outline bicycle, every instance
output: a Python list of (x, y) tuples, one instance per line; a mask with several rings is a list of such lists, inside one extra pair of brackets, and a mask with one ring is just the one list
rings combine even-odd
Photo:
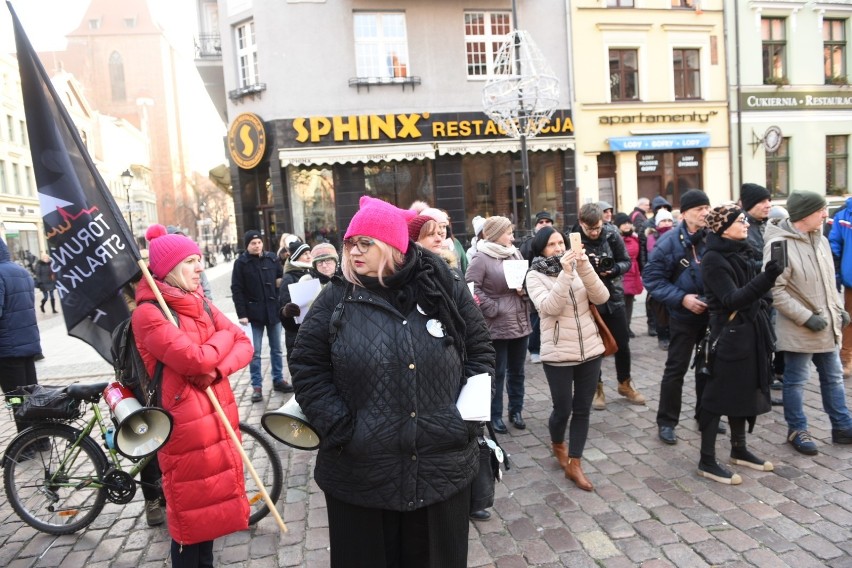
[[(93, 414), (80, 429), (72, 424), (81, 420), (81, 416), (68, 420), (43, 420), (20, 432), (9, 444), (3, 457), (4, 487), (7, 498), (15, 513), (27, 524), (40, 531), (55, 535), (71, 534), (85, 528), (95, 520), (107, 502), (125, 504), (132, 500), (141, 481), (134, 479), (156, 454), (135, 461), (123, 457), (107, 443), (108, 422), (98, 406), (108, 382), (88, 385), (74, 384), (65, 387), (67, 395), (78, 403), (87, 403)], [(239, 422), (243, 447), (274, 503), (280, 498), (283, 484), (283, 467), (272, 443), (258, 428)], [(247, 496), (251, 509), (249, 524), (253, 525), (270, 513), (250, 473), (244, 468)], [(91, 435), (97, 427), (100, 431), (106, 453)], [(133, 465), (128, 471), (121, 465), (124, 460), (133, 461)], [(14, 407), (7, 396), (7, 407)]]

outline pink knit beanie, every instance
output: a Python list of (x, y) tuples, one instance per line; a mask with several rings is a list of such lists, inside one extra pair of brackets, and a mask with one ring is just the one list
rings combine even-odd
[(160, 224), (153, 224), (146, 230), (146, 238), (149, 243), (149, 266), (153, 274), (158, 278), (163, 279), (172, 269), (189, 256), (194, 255), (202, 256), (197, 244), (186, 236), (174, 234), (168, 234), (166, 227)]
[(353, 236), (360, 235), (371, 237), (383, 242), (405, 254), (408, 249), (409, 244), (408, 221), (412, 219), (418, 214), (414, 211), (400, 209), (382, 200), (364, 195), (359, 199), (359, 210), (351, 220), (343, 239)]

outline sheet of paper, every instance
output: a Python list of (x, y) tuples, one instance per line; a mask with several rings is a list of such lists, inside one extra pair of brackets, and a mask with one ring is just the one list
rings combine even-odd
[(300, 315), (294, 318), (297, 324), (301, 324), (314, 300), (318, 295), (321, 289), (320, 279), (315, 278), (287, 285), (291, 296), (291, 302), (297, 304), (301, 309)]
[(516, 260), (504, 260), (502, 264), (507, 283), (510, 289), (522, 288), (526, 274), (529, 267), (529, 262), (526, 260)]
[(488, 373), (484, 373), (468, 378), (466, 383), (462, 389), (457, 402), (457, 407), (463, 419), (467, 421), (490, 421), (491, 390), (491, 378)]
[(250, 322), (245, 324), (237, 322), (237, 324), (247, 336), (249, 340), (253, 344), (253, 336), (252, 327)]
[(473, 282), (468, 282), (467, 285), (469, 289), (472, 296), (475, 295), (474, 289), (474, 285), (475, 286)]

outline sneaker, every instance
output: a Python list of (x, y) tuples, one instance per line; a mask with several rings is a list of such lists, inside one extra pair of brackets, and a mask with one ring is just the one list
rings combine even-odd
[(813, 440), (811, 434), (805, 430), (800, 431), (793, 431), (789, 432), (787, 440), (793, 446), (796, 451), (806, 455), (816, 455), (818, 452), (817, 446)]
[(852, 444), (852, 428), (848, 428), (844, 429), (832, 429), (832, 442), (835, 444)]
[(648, 330), (648, 336), (653, 337), (657, 337), (658, 334), (657, 333), (656, 329), (652, 327), (649, 327)]
[(254, 387), (253, 390), (251, 397), (251, 401), (254, 402), (259, 402), (263, 400), (262, 389), (259, 387)]
[(273, 390), (284, 393), (290, 393), (294, 392), (294, 388), (289, 382), (282, 380), (283, 381), (273, 383)]
[(702, 477), (725, 484), (734, 485), (738, 485), (742, 483), (742, 478), (737, 474), (733, 473), (714, 461), (714, 464), (707, 464), (703, 462), (699, 462), (697, 474)]
[(783, 382), (779, 381), (777, 381), (770, 384), (770, 389), (774, 390), (779, 391), (783, 390)]
[(633, 388), (631, 379), (628, 379), (623, 382), (619, 383), (617, 389), (618, 394), (626, 398), (630, 403), (640, 405), (646, 405), (646, 400), (643, 395)]
[(730, 462), (735, 465), (739, 465), (760, 471), (774, 471), (774, 466), (772, 463), (757, 457), (748, 450), (747, 447), (732, 447), (730, 457)]
[(541, 362), (540, 354), (538, 353), (531, 353), (530, 356), (530, 362), (534, 364), (540, 364)]
[(604, 410), (606, 407), (606, 402), (605, 395), (603, 389), (603, 384), (599, 381), (593, 400), (592, 407), (596, 410)]
[(162, 524), (165, 520), (165, 514), (163, 509), (163, 505), (160, 498), (145, 501), (145, 513), (148, 526), (156, 526)]
[(659, 349), (664, 351), (668, 351), (669, 347), (670, 341), (666, 339), (658, 339), (658, 345)]

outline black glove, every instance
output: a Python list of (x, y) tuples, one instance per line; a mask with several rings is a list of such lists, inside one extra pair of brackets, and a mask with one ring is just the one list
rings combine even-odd
[(765, 265), (764, 270), (770, 280), (774, 282), (781, 273), (783, 272), (784, 268), (779, 264), (777, 260), (771, 260)]
[(299, 316), (301, 312), (300, 308), (297, 304), (293, 303), (287, 303), (282, 309), (281, 311), (284, 317), (289, 317), (287, 318), (295, 317)]
[(841, 314), (842, 328), (846, 328), (850, 323), (850, 314), (846, 311), (845, 310), (841, 310)]
[(817, 332), (821, 331), (826, 328), (828, 324), (827, 320), (823, 317), (814, 313), (804, 324), (804, 326), (813, 331)]

